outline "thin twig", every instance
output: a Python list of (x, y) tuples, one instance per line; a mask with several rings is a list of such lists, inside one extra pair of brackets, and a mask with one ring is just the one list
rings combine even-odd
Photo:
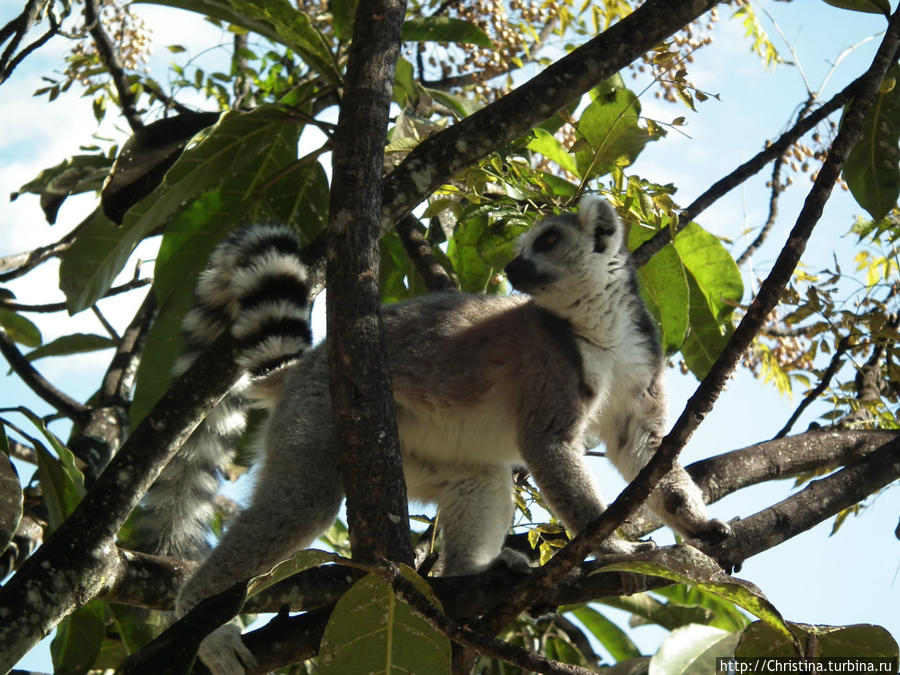
[[(45, 304), (25, 304), (15, 302), (6, 298), (0, 298), (0, 307), (14, 311), (21, 312), (50, 313), (68, 310), (66, 302), (51, 303)], [(110, 289), (104, 294), (103, 299), (111, 297), (140, 288), (152, 283), (152, 279), (148, 278), (142, 278), (140, 279), (135, 279), (119, 286), (114, 287)]]
[(75, 239), (80, 227), (76, 227), (55, 243), (26, 252), (11, 255), (0, 258), (0, 282), (5, 282), (23, 276), (49, 258), (57, 257), (70, 248)]
[(807, 394), (792, 414), (781, 430), (774, 436), (773, 440), (785, 437), (804, 411), (828, 388), (832, 379), (843, 364), (843, 357), (851, 345), (849, 336), (843, 336), (828, 366), (820, 379), (819, 383), (811, 390)]
[[(842, 106), (858, 91), (862, 78), (858, 78), (805, 118), (797, 122), (794, 126), (766, 148), (719, 180), (693, 201), (680, 215), (677, 231), (682, 229), (713, 203), (762, 169), (767, 163), (780, 156), (797, 140)], [(666, 229), (661, 231), (634, 251), (632, 256), (637, 266), (641, 266), (672, 240), (670, 230)]]
[(138, 132), (145, 127), (136, 106), (136, 98), (131, 89), (124, 67), (112, 42), (104, 30), (98, 0), (85, 0), (84, 13), (88, 29), (93, 39), (98, 52), (110, 75), (119, 97), (120, 106), (123, 114), (132, 130)]
[(12, 369), (29, 387), (36, 394), (67, 417), (78, 423), (82, 423), (87, 419), (90, 409), (61, 391), (41, 375), (19, 350), (4, 330), (0, 329), (0, 351), (6, 359)]

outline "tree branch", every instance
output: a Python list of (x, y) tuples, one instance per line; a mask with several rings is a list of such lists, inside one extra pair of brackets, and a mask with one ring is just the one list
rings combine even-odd
[(420, 143), (384, 181), (382, 224), (383, 231), (389, 229), (418, 203), (466, 167), (476, 162), (497, 148), (524, 134), (604, 80), (613, 75), (682, 27), (688, 24), (717, 4), (717, 0), (685, 0), (678, 2), (663, 0), (648, 0), (628, 16), (500, 99)]
[(87, 466), (86, 479), (89, 483), (96, 478), (119, 448), (127, 432), (130, 395), (148, 332), (156, 313), (156, 294), (151, 291), (147, 295), (121, 338), (105, 374), (97, 399), (97, 405), (91, 412), (89, 418), (77, 435), (70, 439), (68, 446)]
[(718, 560), (726, 569), (740, 564), (748, 558), (780, 544), (861, 501), (871, 494), (885, 487), (900, 477), (900, 439), (895, 438), (857, 462), (827, 477), (813, 481), (802, 491), (749, 517), (735, 523), (733, 536), (716, 545), (700, 546), (701, 550)]
[(102, 60), (110, 74), (119, 97), (120, 107), (132, 131), (136, 133), (143, 129), (144, 125), (136, 106), (136, 99), (133, 93), (123, 66), (114, 45), (104, 30), (98, 0), (85, 0), (84, 12), (87, 28), (93, 39), (98, 52)]
[[(783, 155), (791, 145), (820, 122), (842, 107), (854, 96), (861, 85), (864, 76), (853, 81), (810, 115), (800, 120), (766, 148), (753, 157), (713, 184), (682, 211), (676, 232), (682, 229), (713, 203), (759, 171), (769, 162)], [(664, 229), (637, 248), (632, 255), (636, 265), (640, 267), (672, 240), (670, 229)]]
[(396, 229), (404, 249), (430, 292), (457, 290), (456, 284), (444, 268), (433, 254), (431, 246), (419, 230), (419, 221), (410, 214), (404, 218), (397, 224)]
[(237, 374), (235, 362), (237, 349), (229, 335), (222, 335), (186, 374), (177, 380), (138, 426), (72, 513), (41, 547), (0, 590), (0, 615), (17, 617), (16, 621), (0, 621), (0, 671), (8, 670), (63, 618), (105, 590), (109, 580), (116, 578), (119, 557), (115, 554), (115, 537), (129, 514), (147, 489), (190, 434), (233, 384)]
[(400, 47), (400, 30), (405, 12), (405, 0), (373, 0), (358, 6), (350, 52), (345, 87), (333, 148), (333, 175), (329, 216), (326, 272), (328, 349), (331, 392), (337, 432), (342, 451), (340, 460), (347, 501), (347, 519), (354, 559), (370, 562), (383, 558), (412, 563), (408, 526), (408, 508), (401, 464), (395, 412), (381, 321), (378, 275), (383, 158), (394, 69)]
[(68, 418), (78, 423), (84, 423), (88, 417), (90, 409), (61, 391), (40, 374), (19, 350), (4, 330), (0, 327), (0, 351), (6, 359), (12, 369), (34, 393)]

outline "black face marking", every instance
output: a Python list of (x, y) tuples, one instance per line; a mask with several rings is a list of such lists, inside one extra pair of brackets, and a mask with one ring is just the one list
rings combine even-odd
[(520, 256), (511, 261), (504, 269), (507, 278), (516, 290), (527, 292), (540, 286), (552, 283), (556, 280), (556, 276), (543, 272), (539, 272), (537, 267), (533, 261), (523, 258)]
[(556, 246), (562, 238), (562, 234), (557, 228), (549, 228), (538, 237), (537, 237), (532, 246), (532, 249), (536, 252), (540, 253), (548, 251)]
[(594, 253), (602, 253), (606, 251), (608, 246), (608, 238), (615, 234), (616, 230), (614, 226), (602, 225), (598, 225), (594, 230)]

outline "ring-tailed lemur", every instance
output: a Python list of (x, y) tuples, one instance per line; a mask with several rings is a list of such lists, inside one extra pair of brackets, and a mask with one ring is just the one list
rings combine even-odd
[[(638, 293), (635, 272), (623, 244), (623, 227), (613, 208), (603, 199), (584, 197), (577, 213), (547, 218), (521, 237), (517, 256), (504, 270), (513, 287), (529, 295), (497, 296), (438, 293), (382, 308), (407, 490), (411, 498), (436, 503), (441, 511), (444, 575), (480, 571), (499, 556), (513, 516), (512, 467), (526, 464), (555, 516), (576, 533), (605, 508), (582, 454), (588, 445), (602, 440), (613, 464), (630, 481), (651, 457), (664, 431), (663, 359), (653, 324)], [(287, 247), (284, 230), (252, 229), (231, 238), (216, 252), (198, 287), (199, 307), (187, 318), (186, 328), (196, 346), (210, 343), (231, 321), (235, 335), (259, 347), (246, 355), (244, 363), (260, 383), (279, 391), (260, 439), (263, 461), (252, 500), (179, 594), (176, 611), (180, 617), (200, 600), (246, 578), (263, 573), (296, 550), (308, 546), (334, 521), (343, 497), (324, 346), (308, 349), (306, 291), (296, 243)], [(699, 489), (678, 465), (651, 498), (651, 506), (670, 525), (685, 536), (719, 539), (730, 533), (727, 524), (707, 516)], [(240, 641), (237, 628), (228, 625), (205, 640), (200, 654), (216, 673), (240, 673), (251, 657)], [(603, 550), (626, 552), (645, 546), (612, 537)], [(232, 429), (230, 424), (217, 420), (197, 433), (215, 438)], [(221, 462), (202, 452), (207, 470)]]

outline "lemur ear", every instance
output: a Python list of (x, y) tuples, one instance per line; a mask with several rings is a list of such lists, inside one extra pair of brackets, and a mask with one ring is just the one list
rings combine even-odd
[(621, 248), (623, 239), (622, 225), (615, 210), (609, 202), (594, 195), (586, 195), (579, 201), (578, 221), (582, 230), (594, 236), (594, 253), (616, 253)]

